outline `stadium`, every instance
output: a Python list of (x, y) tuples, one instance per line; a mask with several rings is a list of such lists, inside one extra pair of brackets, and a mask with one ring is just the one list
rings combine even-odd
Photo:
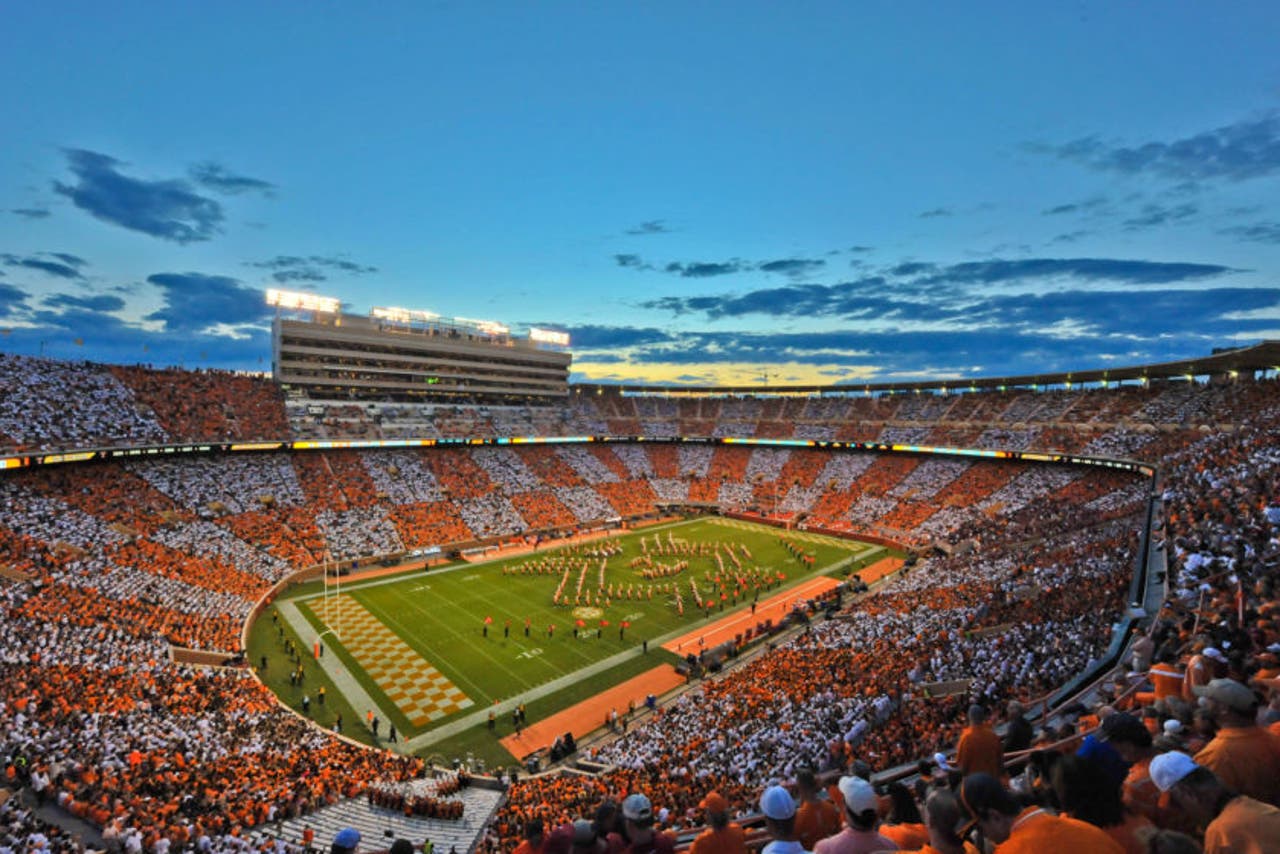
[[(0, 811), (13, 838), (40, 836), (50, 850), (323, 850), (342, 827), (359, 830), (362, 850), (389, 850), (395, 837), (443, 851), (569, 850), (575, 819), (595, 820), (594, 833), (653, 823), (685, 851), (721, 801), (756, 850), (780, 833), (766, 787), (781, 783), (805, 805), (847, 773), (867, 778), (880, 794), (878, 829), (907, 851), (932, 838), (911, 800), (985, 769), (1025, 797), (1044, 796), (1128, 845), (1134, 823), (1195, 831), (1194, 814), (1153, 796), (1150, 775), (1087, 783), (1124, 796), (1128, 819), (1096, 821), (1044, 757), (1099, 754), (1109, 719), (1141, 722), (1159, 750), (1192, 753), (1234, 791), (1280, 806), (1280, 749), (1273, 749), (1280, 709), (1276, 575), (1278, 343), (1270, 342), (1184, 361), (1058, 374), (870, 385), (675, 388), (571, 384), (569, 339), (547, 329), (518, 336), (501, 324), (385, 308), (360, 317), (306, 294), (275, 293), (271, 376), (0, 356), (1, 570), (6, 609), (2, 707), (9, 796)], [(1216, 720), (1195, 703), (1215, 678), (1252, 692), (1258, 722)], [(1215, 751), (1216, 730), (1262, 728), (1251, 764)], [(632, 793), (644, 793), (652, 816), (633, 816)]]

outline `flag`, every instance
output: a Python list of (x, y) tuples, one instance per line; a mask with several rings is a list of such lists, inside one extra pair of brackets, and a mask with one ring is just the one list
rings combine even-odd
[(600, 622), (600, 626), (602, 627), (606, 627), (609, 625), (609, 621), (605, 619), (601, 619)]
[(581, 619), (577, 619), (575, 625), (579, 628), (585, 627), (585, 620)]
[(487, 625), (492, 624), (493, 620), (494, 619), (490, 616), (486, 616), (483, 622)]
[(625, 620), (621, 622), (621, 626), (622, 628), (626, 628), (630, 627), (630, 622)]

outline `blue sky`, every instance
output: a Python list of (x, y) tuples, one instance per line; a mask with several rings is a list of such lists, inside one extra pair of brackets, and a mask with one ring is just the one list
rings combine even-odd
[(317, 291), (360, 313), (383, 304), (569, 331), (577, 379), (594, 381), (827, 383), (980, 376), (1187, 358), (1280, 334), (1280, 7), (1273, 3), (428, 3), (96, 3), (16, 4), (0, 29), (0, 114), (6, 117), (0, 172), (0, 350), (114, 362), (261, 369), (270, 365), (268, 286)]

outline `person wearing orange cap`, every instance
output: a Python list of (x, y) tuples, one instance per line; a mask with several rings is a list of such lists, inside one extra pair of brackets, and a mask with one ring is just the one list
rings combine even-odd
[(730, 806), (723, 796), (714, 791), (707, 794), (698, 806), (705, 811), (707, 827), (693, 841), (689, 850), (691, 854), (745, 854), (746, 848), (744, 831), (737, 823), (730, 820)]

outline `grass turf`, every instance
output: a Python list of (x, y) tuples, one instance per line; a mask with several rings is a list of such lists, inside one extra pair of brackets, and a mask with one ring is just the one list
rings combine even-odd
[[(890, 553), (882, 547), (822, 538), (729, 520), (710, 518), (623, 534), (570, 547), (552, 545), (536, 552), (482, 564), (465, 564), (342, 586), (342, 591), (386, 627), (415, 655), (428, 662), (471, 700), (471, 707), (416, 726), (388, 695), (389, 686), (379, 684), (365, 672), (368, 650), (353, 653), (331, 634), (326, 636), (326, 649), (341, 660), (400, 733), (409, 738), (469, 714), (484, 713), (493, 703), (543, 689), (546, 693), (528, 701), (529, 720), (542, 718), (672, 657), (655, 642), (750, 605), (759, 585), (762, 599), (817, 573), (844, 576)], [(298, 638), (287, 625), (283, 632), (301, 652), (310, 681), (301, 687), (290, 685), (286, 665), (267, 670), (267, 683), (295, 709), (310, 688), (311, 715), (326, 726), (342, 711), (346, 734), (370, 741), (360, 719), (307, 654), (314, 638)], [(428, 755), (481, 757), (491, 766), (513, 761), (483, 723), (422, 751)], [(294, 600), (317, 634), (327, 629), (326, 614), (342, 634), (342, 624), (324, 601), (320, 585), (299, 587), (284, 598)], [(263, 616), (251, 631), (250, 660), (256, 664), (263, 653), (282, 658), (281, 629)], [(669, 566), (686, 560), (689, 567), (670, 576), (647, 579), (632, 561), (643, 556), (642, 538), (655, 564)], [(699, 544), (718, 544), (719, 563), (713, 553), (672, 554), (671, 541), (699, 552)], [(606, 561), (605, 584), (615, 587), (607, 605), (596, 599), (602, 560)], [(593, 666), (598, 669), (550, 691), (548, 683)], [(605, 663), (609, 659), (634, 650), (648, 640), (650, 655)], [(705, 601), (715, 602), (711, 617), (695, 605), (691, 581)], [(538, 573), (538, 563), (565, 561), (569, 576), (560, 569)], [(607, 542), (621, 551), (606, 558), (589, 554)], [(318, 711), (314, 689), (327, 681), (325, 708)], [(499, 717), (499, 736), (511, 729), (508, 715)], [(685, 613), (678, 613), (673, 587), (679, 588)], [(555, 604), (552, 597), (563, 578), (562, 604)], [(731, 543), (742, 568), (736, 566), (725, 547)], [(666, 554), (653, 554), (659, 536)], [(584, 596), (574, 595), (580, 577)], [(797, 556), (796, 549), (813, 559), (811, 563)]]

